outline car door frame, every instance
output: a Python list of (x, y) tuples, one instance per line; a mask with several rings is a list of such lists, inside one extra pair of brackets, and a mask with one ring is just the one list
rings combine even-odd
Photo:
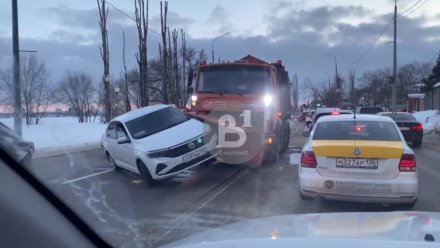
[[(115, 121), (116, 125), (116, 130), (117, 138), (116, 143), (117, 147), (120, 166), (132, 171), (137, 171), (137, 167), (135, 163), (136, 160), (135, 155), (135, 149), (132, 141), (133, 141), (129, 135), (126, 128), (121, 122), (117, 121)], [(118, 145), (117, 140), (125, 136), (130, 141), (127, 143), (119, 144)], [(120, 137), (120, 132), (117, 130), (121, 128), (124, 135)]]
[[(113, 159), (115, 163), (117, 163), (119, 166), (119, 159), (117, 155), (117, 139), (116, 126), (116, 122), (112, 121), (114, 122), (110, 122), (106, 130), (105, 137), (105, 141), (104, 147)], [(115, 126), (112, 131), (113, 133), (113, 137), (109, 130), (112, 126)]]

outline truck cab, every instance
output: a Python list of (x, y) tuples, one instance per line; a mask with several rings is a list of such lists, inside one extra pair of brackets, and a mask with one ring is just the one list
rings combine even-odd
[[(242, 151), (246, 148), (249, 152), (247, 157), (242, 159), (219, 159), (234, 163), (242, 163), (254, 166), (260, 166), (265, 160), (276, 161), (280, 153), (287, 150), (290, 134), (290, 128), (287, 120), (290, 115), (290, 87), (287, 74), (280, 61), (274, 64), (263, 61), (249, 55), (242, 59), (232, 62), (211, 64), (203, 63), (199, 65), (189, 78), (188, 87), (189, 96), (186, 106), (186, 112), (191, 116), (207, 123), (215, 130), (219, 131), (219, 121), (230, 128), (245, 130), (247, 141), (241, 146), (233, 147), (235, 151)], [(221, 132), (218, 132), (220, 140), (223, 140)], [(222, 122), (223, 118), (227, 118), (228, 122)], [(229, 135), (233, 141), (234, 135)], [(228, 147), (222, 147), (227, 152)], [(287, 79), (281, 82), (283, 78)]]

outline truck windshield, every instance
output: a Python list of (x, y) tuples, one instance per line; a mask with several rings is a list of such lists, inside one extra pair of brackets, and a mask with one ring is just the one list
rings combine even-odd
[(247, 66), (239, 65), (241, 66), (234, 65), (236, 66), (218, 66), (201, 69), (198, 80), (198, 86), (197, 88), (198, 92), (221, 93), (262, 93), (271, 89), (270, 78), (270, 68), (259, 66)]

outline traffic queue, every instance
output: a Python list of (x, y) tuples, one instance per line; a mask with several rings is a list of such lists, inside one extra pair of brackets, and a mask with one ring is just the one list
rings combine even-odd
[(315, 110), (312, 122), (305, 128), (304, 136), (308, 139), (302, 149), (300, 164), (298, 171), (300, 197), (304, 200), (320, 197), (319, 198), (347, 201), (379, 203), (384, 204), (399, 204), (411, 207), (417, 202), (418, 180), (415, 155), (409, 144), (413, 147), (421, 147), (423, 135), (423, 125), (408, 113), (394, 112), (383, 112), (381, 108), (374, 107), (375, 109), (364, 109), (363, 111), (374, 111), (364, 115), (361, 108), (353, 111), (336, 108), (319, 108)]

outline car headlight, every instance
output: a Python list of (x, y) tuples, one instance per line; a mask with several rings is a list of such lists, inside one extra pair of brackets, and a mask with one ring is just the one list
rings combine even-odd
[(265, 96), (264, 94), (263, 101), (265, 106), (267, 107), (271, 105), (273, 101), (273, 99), (272, 95), (268, 94), (266, 94)]

